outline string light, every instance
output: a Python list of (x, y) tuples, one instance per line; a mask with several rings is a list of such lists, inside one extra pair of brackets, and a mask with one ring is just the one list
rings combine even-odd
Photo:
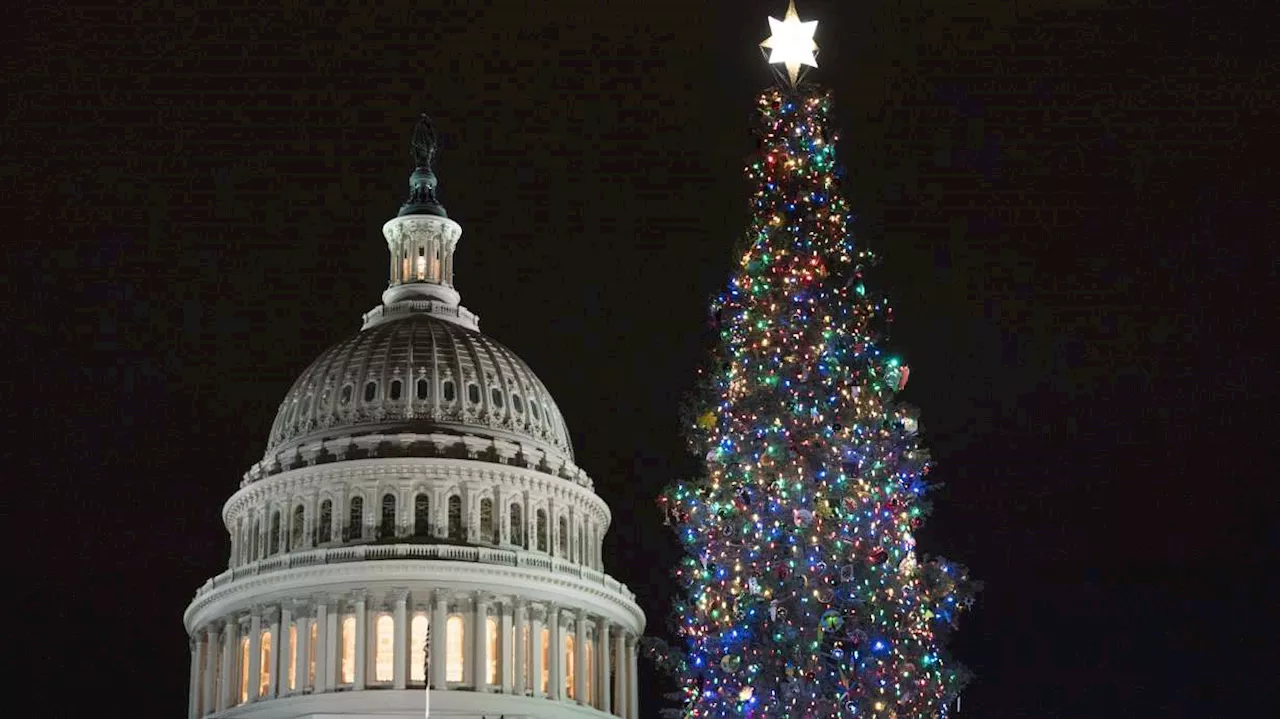
[(974, 586), (963, 566), (917, 556), (913, 534), (927, 513), (925, 476), (931, 466), (914, 409), (894, 399), (908, 379), (908, 367), (883, 349), (884, 328), (892, 314), (887, 301), (867, 288), (864, 275), (877, 259), (852, 239), (853, 214), (838, 186), (834, 149), (838, 139), (829, 124), (830, 96), (813, 90), (773, 88), (759, 97), (761, 155), (745, 169), (755, 188), (749, 242), (726, 289), (712, 307), (720, 337), (705, 404), (689, 428), (707, 469), (704, 479), (674, 484), (659, 500), (688, 554), (676, 573), (684, 590), (674, 617), (687, 651), (667, 657), (679, 674), (686, 718), (773, 717), (828, 719), (832, 717), (900, 718), (945, 716), (964, 680), (963, 670), (947, 658), (940, 645), (960, 610), (970, 605)]

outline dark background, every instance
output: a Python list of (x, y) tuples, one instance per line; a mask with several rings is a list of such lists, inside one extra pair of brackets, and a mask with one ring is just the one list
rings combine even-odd
[[(704, 353), (707, 299), (727, 280), (734, 244), (746, 226), (745, 161), (755, 94), (771, 80), (757, 47), (784, 1), (687, 2), (149, 2), (91, 6), (55, 1), (5, 10), (0, 177), (7, 282), (5, 428), (7, 631), (10, 701), (38, 701), (44, 716), (176, 717), (185, 714), (189, 656), (180, 615), (198, 585), (224, 567), (228, 546), (219, 508), (261, 453), (277, 405), (296, 375), (325, 347), (356, 331), (386, 283), (386, 249), (379, 230), (405, 196), (408, 139), (417, 113), (430, 110), (442, 134), (441, 199), (463, 229), (456, 283), (487, 332), (525, 357), (560, 402), (582, 465), (615, 511), (605, 564), (637, 592), (653, 632), (664, 632), (676, 551), (651, 501), (664, 483), (697, 470), (681, 442), (677, 408)], [(894, 346), (913, 367), (906, 398), (921, 407), (942, 490), (920, 546), (966, 563), (987, 586), (952, 647), (978, 674), (959, 715), (993, 719), (1274, 716), (1274, 598), (1265, 588), (1275, 544), (1273, 335), (1264, 328), (1276, 307), (1277, 24), (1270, 1), (1107, 3), (1096, 0), (801, 0), (801, 16), (819, 19), (819, 81), (834, 90), (847, 190), (860, 214), (860, 237), (886, 258), (873, 280), (895, 299)], [(649, 676), (643, 714), (655, 717), (666, 687)]]

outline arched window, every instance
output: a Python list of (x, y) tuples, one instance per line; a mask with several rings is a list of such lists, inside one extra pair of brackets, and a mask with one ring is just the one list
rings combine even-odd
[(416, 398), (419, 400), (428, 400), (430, 383), (426, 378), (421, 378), (417, 380), (416, 387)]
[(375, 682), (391, 682), (393, 677), (394, 655), (394, 621), (390, 614), (379, 614), (375, 622), (375, 645), (374, 678)]
[(263, 629), (260, 634), (260, 656), (258, 684), (256, 696), (261, 697), (266, 696), (270, 685), (272, 661), (272, 635), (270, 629)]
[(420, 493), (415, 496), (414, 503), (414, 536), (423, 537), (429, 536), (430, 532), (429, 497), (424, 493)]
[(285, 668), (286, 687), (288, 691), (293, 691), (297, 689), (298, 680), (297, 671), (298, 641), (300, 637), (298, 629), (300, 623), (296, 621), (290, 623), (288, 627), (288, 642), (289, 652), (286, 660), (288, 665)]
[(464, 667), (465, 625), (462, 615), (450, 615), (447, 622), (446, 659), (446, 682), (464, 682)]
[(585, 563), (586, 552), (585, 527), (580, 525), (578, 535), (578, 546), (577, 561), (580, 563)]
[(561, 516), (558, 521), (558, 529), (556, 541), (558, 555), (562, 557), (567, 557), (568, 535), (568, 525), (566, 517)]
[(575, 666), (576, 654), (575, 650), (576, 638), (575, 633), (570, 632), (565, 635), (564, 655), (565, 657), (565, 683), (564, 688), (567, 696), (572, 699), (577, 699), (576, 682), (577, 667)]
[(356, 620), (353, 615), (349, 614), (343, 617), (340, 628), (340, 682), (346, 684), (354, 683), (355, 677)]
[(249, 676), (249, 638), (246, 636), (240, 638), (240, 661), (239, 684), (239, 703), (244, 703), (248, 701), (248, 694), (250, 677)]
[(341, 404), (346, 405), (350, 403), (353, 393), (353, 386), (348, 384), (343, 386), (341, 392)]
[(269, 556), (277, 553), (280, 544), (281, 534), (281, 526), (280, 512), (276, 509), (272, 514), (270, 525), (269, 545), (267, 553)]
[(390, 387), (390, 399), (393, 401), (397, 401), (401, 399), (402, 389), (402, 382), (399, 378), (392, 380)]
[(348, 524), (348, 532), (351, 539), (360, 539), (363, 535), (363, 499), (359, 496), (353, 496), (350, 501)]
[(305, 511), (303, 505), (297, 505), (294, 510), (292, 520), (290, 546), (291, 551), (296, 551), (301, 548), (304, 542), (305, 518)]
[(456, 391), (454, 383), (452, 380), (445, 380), (442, 384), (442, 394), (444, 401), (452, 403), (456, 398)]
[(490, 498), (486, 497), (481, 499), (480, 504), (480, 541), (490, 541), (494, 533), (495, 525), (493, 518), (493, 503)]
[(409, 656), (410, 682), (425, 682), (426, 674), (426, 645), (428, 641), (428, 617), (424, 612), (415, 613), (410, 624), (410, 647)]
[(550, 663), (552, 657), (549, 630), (549, 629), (543, 626), (541, 640), (541, 651), (542, 655), (541, 668), (542, 674), (540, 679), (541, 685), (541, 691), (545, 694), (549, 693), (550, 689), (550, 685), (549, 681), (550, 677), (549, 671)]
[(473, 404), (479, 404), (481, 400), (481, 394), (478, 385), (474, 384), (467, 385), (468, 401)]
[(510, 525), (509, 532), (511, 544), (520, 547), (524, 547), (522, 508), (519, 503), (512, 503), (510, 506)]
[(376, 397), (377, 393), (377, 381), (368, 381), (365, 386), (364, 391), (364, 400), (367, 402), (373, 401)]
[(259, 521), (255, 518), (252, 525), (249, 544), (250, 550), (250, 561), (256, 561), (259, 557), (260, 528)]
[(448, 516), (448, 539), (460, 541), (463, 537), (461, 501), (460, 495), (454, 494), (449, 497), (447, 506)]
[(329, 542), (332, 538), (332, 500), (326, 499), (321, 503), (320, 510), (318, 543)]
[(379, 529), (382, 537), (391, 537), (395, 535), (396, 513), (396, 497), (391, 493), (385, 493), (382, 499), (380, 525)]
[(486, 620), (486, 640), (488, 647), (488, 665), (486, 671), (486, 684), (496, 685), (500, 682), (499, 671), (500, 652), (498, 619), (494, 616), (488, 616)]
[(537, 551), (548, 552), (548, 539), (547, 534), (548, 530), (547, 523), (547, 515), (545, 509), (538, 509), (536, 515)]

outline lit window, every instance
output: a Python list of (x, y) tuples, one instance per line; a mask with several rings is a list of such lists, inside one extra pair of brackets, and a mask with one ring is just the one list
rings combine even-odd
[(390, 399), (394, 401), (400, 400), (402, 392), (402, 383), (400, 379), (396, 379), (391, 382), (390, 389)]
[(361, 539), (363, 531), (363, 499), (359, 496), (355, 496), (350, 499), (348, 531), (351, 539)]
[(460, 495), (455, 494), (448, 497), (448, 538), (454, 540), (462, 540), (462, 521), (461, 502)]
[(518, 651), (522, 653), (524, 657), (522, 664), (523, 675), (516, 680), (519, 682), (518, 693), (523, 693), (524, 690), (531, 689), (531, 683), (530, 678), (533, 653), (533, 648), (530, 641), (530, 626), (526, 623), (522, 629)]
[(410, 643), (409, 660), (410, 680), (416, 682), (425, 682), (426, 674), (426, 644), (428, 640), (428, 619), (425, 613), (416, 613), (410, 624)]
[(545, 627), (542, 629), (541, 644), (541, 652), (542, 656), (541, 665), (541, 690), (544, 694), (549, 693), (550, 687), (550, 669), (551, 653), (549, 629)]
[(510, 541), (513, 545), (523, 547), (523, 532), (522, 507), (517, 503), (513, 503), (510, 507), (509, 529)]
[(447, 402), (452, 402), (455, 400), (456, 396), (455, 386), (452, 380), (445, 380), (442, 385), (442, 391), (443, 399)]
[(240, 665), (239, 688), (239, 703), (245, 703), (248, 699), (249, 675), (249, 641), (247, 636), (240, 639)]
[(537, 549), (539, 551), (548, 552), (547, 521), (547, 515), (545, 509), (538, 509), (536, 515)]
[(429, 396), (429, 388), (430, 384), (428, 380), (424, 378), (420, 378), (416, 384), (416, 398), (419, 400), (426, 400)]
[(464, 682), (464, 619), (459, 615), (451, 615), (447, 621), (446, 660), (446, 682)]
[(575, 662), (575, 637), (573, 633), (570, 633), (565, 636), (565, 665), (566, 669), (565, 678), (565, 690), (568, 697), (573, 699), (577, 698), (575, 682), (576, 669)]
[(356, 622), (354, 616), (348, 615), (342, 619), (340, 633), (341, 656), (340, 661), (340, 682), (346, 684), (354, 683), (355, 675)]
[(298, 646), (299, 635), (297, 622), (292, 622), (289, 626), (289, 652), (287, 660), (286, 677), (288, 691), (294, 691), (297, 687), (297, 668)]
[(480, 537), (481, 541), (489, 541), (492, 537), (496, 544), (496, 538), (493, 537), (496, 526), (493, 520), (493, 504), (491, 499), (486, 497), (481, 499), (480, 504)]
[(418, 247), (418, 256), (416, 259), (416, 279), (422, 281), (426, 279), (426, 268), (425, 247)]
[(375, 620), (375, 655), (374, 678), (375, 682), (392, 682), (394, 662), (394, 620), (389, 614), (382, 614)]
[(270, 630), (263, 630), (260, 634), (260, 665), (257, 692), (257, 696), (262, 697), (267, 695), (270, 683), (272, 660), (272, 635)]
[(496, 617), (491, 616), (487, 618), (486, 625), (488, 649), (488, 662), (486, 683), (495, 685), (499, 683), (499, 667), (500, 663), (499, 648), (499, 634), (498, 621)]
[(480, 388), (475, 384), (469, 384), (467, 388), (469, 402), (473, 404), (479, 404), (481, 399)]
[(373, 401), (376, 397), (377, 391), (377, 385), (376, 381), (370, 381), (366, 383), (364, 391), (364, 400), (367, 402)]
[(503, 399), (502, 392), (497, 387), (491, 389), (491, 400), (494, 405), (499, 408), (503, 407)]
[(429, 499), (427, 495), (422, 493), (415, 495), (414, 506), (414, 536), (424, 537), (429, 535)]

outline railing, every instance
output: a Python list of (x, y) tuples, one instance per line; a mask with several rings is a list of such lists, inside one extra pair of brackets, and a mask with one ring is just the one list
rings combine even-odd
[(572, 576), (618, 593), (633, 601), (635, 596), (626, 586), (604, 573), (583, 565), (544, 555), (520, 550), (466, 546), (407, 544), (385, 544), (322, 548), (273, 556), (226, 571), (210, 579), (196, 591), (196, 599), (215, 589), (243, 578), (286, 569), (338, 563), (398, 559), (415, 559), (469, 562), (536, 569), (555, 574)]

